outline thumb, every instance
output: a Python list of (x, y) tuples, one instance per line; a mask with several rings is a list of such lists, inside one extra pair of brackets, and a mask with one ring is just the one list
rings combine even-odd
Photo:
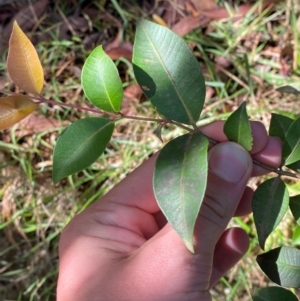
[[(210, 149), (209, 154), (209, 169), (207, 189), (195, 227), (194, 236), (194, 248), (195, 254), (193, 255), (188, 251), (174, 230), (168, 224), (139, 249), (140, 254), (140, 262), (148, 262), (149, 277), (154, 270), (164, 271), (161, 275), (171, 276), (174, 281), (162, 281), (157, 279), (158, 282), (166, 283), (170, 282), (170, 287), (164, 287), (165, 291), (171, 290), (175, 287), (178, 290), (186, 291), (188, 289), (184, 285), (199, 292), (204, 290), (206, 293), (210, 286), (213, 269), (213, 261), (217, 243), (235, 212), (244, 191), (252, 170), (252, 160), (248, 152), (238, 144), (231, 142), (226, 142), (218, 144)], [(213, 281), (221, 274), (213, 274)], [(188, 285), (183, 279), (189, 279)], [(225, 258), (231, 264), (230, 258)], [(229, 253), (224, 252), (225, 256)], [(204, 297), (200, 300), (206, 300)]]
[(206, 193), (195, 228), (195, 251), (200, 248), (202, 253), (212, 252), (220, 237), (226, 228), (230, 220), (233, 216), (238, 205), (241, 199), (247, 183), (251, 175), (252, 167), (252, 159), (248, 152), (241, 146), (233, 142), (220, 143), (209, 150), (209, 168), (208, 181)]

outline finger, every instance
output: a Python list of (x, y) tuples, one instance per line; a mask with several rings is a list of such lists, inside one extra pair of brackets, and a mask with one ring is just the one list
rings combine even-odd
[[(263, 124), (255, 121), (250, 121), (253, 137), (253, 145), (252, 149), (250, 153), (252, 155), (253, 159), (266, 165), (276, 168), (280, 166), (281, 162), (282, 143), (280, 139), (276, 137), (272, 137), (268, 136), (265, 128)], [(229, 141), (223, 131), (225, 121), (217, 121), (207, 125), (201, 127), (201, 131), (207, 136), (219, 142)], [(252, 176), (259, 176), (264, 175), (270, 173), (270, 171), (256, 164), (253, 167), (253, 171)]]
[(247, 186), (239, 203), (237, 208), (236, 209), (234, 216), (244, 216), (250, 214), (252, 211), (252, 201), (254, 192), (251, 188)]
[[(271, 167), (277, 168), (280, 166), (282, 158), (282, 143), (280, 139), (276, 137), (269, 137), (266, 146), (260, 151), (253, 155), (252, 154), (252, 158), (255, 160)], [(268, 170), (254, 163), (252, 176), (260, 176), (271, 172)]]
[[(140, 209), (152, 214), (158, 212), (159, 208), (155, 199), (152, 186), (152, 179), (155, 161), (158, 154), (155, 154), (148, 160), (134, 171), (110, 191), (103, 199), (112, 199), (116, 202), (140, 208)], [(263, 157), (264, 153), (263, 148), (268, 144), (268, 138), (264, 126), (259, 122), (251, 122), (251, 125), (253, 132), (254, 139), (253, 144), (254, 149), (258, 152), (260, 152), (260, 156), (263, 160), (267, 160), (267, 155)], [(227, 141), (227, 139), (223, 132), (224, 121), (216, 121), (201, 128), (201, 131), (206, 135), (218, 141)]]
[[(263, 150), (267, 143), (268, 139), (268, 135), (266, 130), (264, 126), (261, 122), (253, 121), (250, 122), (253, 138), (253, 144), (252, 149), (250, 153), (254, 154)], [(204, 126), (200, 129), (202, 133), (211, 138), (219, 142), (223, 142), (228, 141), (228, 139), (224, 133), (223, 129), (224, 127), (225, 121), (216, 121), (212, 123)]]
[(123, 204), (132, 207), (138, 208), (142, 210), (152, 214), (158, 212), (159, 208), (154, 195), (152, 184), (152, 180), (154, 169), (155, 162), (158, 155), (158, 152), (150, 158), (137, 168), (118, 184), (102, 198), (101, 203), (105, 203), (112, 202), (118, 204)]
[[(215, 246), (221, 235), (224, 231), (235, 212), (241, 199), (251, 174), (252, 166), (252, 160), (249, 154), (244, 148), (237, 144), (232, 142), (226, 142), (215, 145), (209, 152), (209, 167), (208, 184), (205, 196), (195, 228), (195, 248), (208, 254), (213, 251)], [(205, 240), (205, 246), (200, 243)]]
[(246, 232), (239, 228), (230, 228), (225, 231), (220, 238), (216, 246), (214, 254), (213, 264), (213, 268), (210, 283), (210, 288), (231, 268), (237, 264), (246, 253), (249, 247), (249, 238)]

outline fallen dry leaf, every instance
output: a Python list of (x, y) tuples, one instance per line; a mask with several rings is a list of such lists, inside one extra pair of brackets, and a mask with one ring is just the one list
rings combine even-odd
[(59, 30), (59, 39), (63, 40), (64, 39), (68, 40), (69, 38), (70, 40), (70, 28), (72, 28), (72, 31), (75, 36), (77, 31), (83, 33), (87, 32), (89, 28), (88, 23), (88, 22), (85, 18), (76, 16), (72, 16), (65, 20), (65, 22), (60, 25)]
[(200, 12), (204, 10), (204, 11), (211, 10), (218, 8), (218, 6), (215, 1), (216, 0), (190, 0), (185, 2), (191, 2), (197, 11)]
[[(233, 19), (234, 21), (241, 18), (242, 17), (244, 17), (253, 6), (253, 4), (243, 4), (245, 5), (241, 5), (236, 9), (232, 8), (231, 13), (233, 13), (229, 15), (229, 13), (226, 8), (222, 7), (220, 7), (217, 9), (204, 11), (200, 12), (205, 16), (214, 20), (219, 20), (229, 18), (229, 17)], [(273, 5), (279, 0), (267, 0), (263, 2), (262, 2), (260, 6), (254, 11), (256, 12), (262, 10), (268, 6)]]
[(210, 21), (211, 19), (207, 17), (201, 16), (195, 17), (189, 16), (182, 19), (173, 26), (172, 29), (174, 32), (180, 36), (183, 36), (187, 34), (191, 31), (197, 28), (206, 26)]
[(121, 43), (121, 36), (120, 32), (119, 32), (115, 39), (110, 43), (105, 46), (104, 49), (107, 55), (109, 55), (111, 59), (116, 60), (120, 58), (121, 57), (125, 58), (130, 61), (132, 60), (132, 55), (133, 47), (131, 43), (130, 42), (126, 42), (122, 44)]
[(27, 6), (23, 9), (18, 12), (15, 16), (5, 27), (2, 34), (2, 38), (0, 42), (1, 43), (7, 43), (11, 33), (14, 21), (16, 20), (19, 25), (25, 32), (31, 30), (34, 26), (36, 24), (37, 18), (39, 18), (43, 13), (46, 10), (49, 0), (40, 0), (31, 5), (31, 4)]
[[(230, 16), (226, 8), (217, 6), (211, 1), (208, 2), (204, 1), (197, 0), (192, 1), (190, 0), (197, 9), (199, 9), (200, 14), (198, 17), (188, 16), (179, 20), (172, 28), (174, 32), (181, 36), (185, 35), (191, 31), (197, 28), (206, 26), (211, 20), (218, 20), (225, 19), (230, 17), (234, 21), (238, 20), (242, 17), (246, 15), (253, 6), (253, 4), (247, 4), (239, 6), (237, 9), (232, 8), (231, 13), (234, 14)], [(261, 10), (267, 7), (275, 4), (278, 0), (266, 0), (259, 6), (257, 10)], [(207, 5), (206, 7), (211, 8), (208, 10), (204, 10), (205, 5)]]
[(16, 125), (17, 129), (15, 133), (16, 138), (17, 137), (23, 137), (27, 135), (30, 135), (34, 133), (39, 133), (45, 131), (62, 126), (67, 124), (66, 122), (62, 122), (58, 120), (51, 118), (47, 118), (40, 116), (37, 114), (31, 114), (31, 115), (21, 121)]
[(190, 3), (192, 2), (186, 1), (185, 3), (186, 11), (190, 13), (193, 17), (198, 17), (200, 14), (201, 13), (197, 10), (196, 9), (193, 4)]
[(139, 102), (140, 97), (143, 93), (143, 92), (140, 86), (136, 83), (134, 83), (125, 88), (124, 93), (124, 97), (129, 99), (135, 102)]
[(130, 61), (132, 60), (132, 50), (133, 48), (131, 43), (129, 42), (127, 42), (122, 45), (111, 50), (106, 52), (110, 57), (112, 60), (116, 60), (120, 58), (121, 57), (125, 58)]

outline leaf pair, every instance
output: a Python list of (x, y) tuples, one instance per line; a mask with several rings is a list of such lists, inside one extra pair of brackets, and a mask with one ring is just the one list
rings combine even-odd
[[(42, 89), (44, 81), (44, 76), (42, 67), (36, 51), (33, 45), (15, 21), (13, 25), (13, 28), (9, 43), (9, 49), (7, 61), (7, 68), (10, 78), (18, 87), (29, 93), (36, 94), (36, 95), (40, 93)], [(15, 124), (33, 112), (36, 106), (34, 102), (29, 97), (18, 95), (16, 96), (11, 96), (0, 98), (0, 131)]]
[[(134, 46), (133, 62), (136, 79), (147, 96), (157, 109), (160, 114), (172, 120), (194, 125), (199, 118), (205, 96), (205, 87), (204, 80), (197, 61), (195, 57), (187, 45), (183, 40), (168, 29), (148, 21), (143, 20), (138, 23)], [(98, 46), (91, 53), (84, 64), (82, 72), (82, 84), (85, 95), (95, 106), (107, 112), (119, 112), (123, 97), (122, 84), (117, 69), (112, 61), (104, 52), (102, 46)], [(65, 140), (69, 141), (71, 136), (65, 132), (59, 139), (54, 151), (54, 157), (53, 178), (55, 182), (68, 175), (88, 166), (91, 161), (81, 160), (86, 161), (79, 169), (77, 155), (72, 155), (70, 149), (65, 150), (67, 143), (61, 143)], [(88, 152), (85, 135), (78, 132), (81, 125), (79, 121), (71, 126), (70, 132), (74, 134), (77, 130), (76, 139), (77, 144), (86, 145), (80, 148), (84, 154)], [(64, 158), (63, 153), (68, 153)], [(98, 139), (102, 142), (100, 135)], [(74, 152), (78, 153), (76, 148)]]
[[(145, 94), (149, 99), (159, 114), (171, 120), (195, 126), (200, 116), (205, 97), (205, 83), (197, 59), (183, 39), (168, 29), (145, 20), (141, 20), (138, 24), (133, 51), (133, 66), (136, 79)], [(193, 237), (194, 227), (205, 193), (207, 178), (207, 158), (208, 140), (200, 133), (182, 135), (168, 143), (161, 151), (156, 162), (153, 181), (154, 192), (158, 203), (166, 218), (191, 252), (193, 252)]]
[[(277, 226), (284, 216), (289, 206), (289, 196), (287, 188), (284, 182), (279, 178), (274, 178), (266, 181), (258, 186), (254, 194), (252, 204), (253, 214), (258, 236), (260, 247), (264, 249), (265, 242), (268, 237)], [(300, 118), (293, 120), (284, 116), (276, 114), (272, 114), (269, 132), (270, 136), (277, 136), (283, 140), (283, 151), (282, 158), (283, 162), (291, 168), (300, 169)], [(224, 126), (224, 132), (229, 140), (237, 142), (250, 152), (252, 145), (252, 140), (251, 127), (248, 118), (246, 108), (246, 104), (242, 103), (240, 107), (234, 112), (230, 116), (227, 120)]]

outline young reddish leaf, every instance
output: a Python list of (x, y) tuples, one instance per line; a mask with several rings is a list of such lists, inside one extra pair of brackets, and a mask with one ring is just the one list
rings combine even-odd
[(298, 301), (298, 298), (290, 291), (281, 287), (273, 286), (275, 287), (270, 287), (260, 288), (256, 289), (252, 295), (252, 300), (255, 301)]
[(63, 178), (86, 168), (96, 161), (105, 150), (106, 147), (111, 138), (114, 127), (114, 122), (106, 118), (92, 117), (87, 118), (76, 121), (64, 130), (57, 141), (54, 151), (53, 158), (53, 174), (52, 176), (54, 184)]
[(13, 82), (20, 88), (29, 93), (36, 94), (40, 94), (43, 86), (44, 80), (44, 75), (42, 67), (36, 51), (34, 47), (28, 38), (21, 29), (15, 20), (13, 27), (13, 29), (9, 43), (9, 49), (7, 61), (7, 69), (10, 77)]
[(171, 141), (163, 147), (157, 159), (154, 172), (153, 185), (155, 196), (162, 211), (169, 222), (191, 252), (194, 252), (193, 241), (194, 226), (204, 197), (206, 187), (208, 170), (207, 159), (208, 139), (200, 133), (196, 133), (192, 135), (186, 134)]
[(16, 95), (18, 96), (10, 96), (2, 98), (0, 98), (0, 130), (2, 130), (15, 124), (21, 120), (23, 119), (34, 111), (36, 107), (36, 105), (29, 97), (20, 95)]
[(267, 238), (270, 234), (277, 226), (282, 219), (288, 208), (289, 204), (289, 196), (287, 188), (284, 182), (278, 177), (267, 180), (259, 185), (254, 194), (252, 202), (253, 215), (255, 224), (257, 230), (260, 247), (264, 249), (265, 242)]
[(272, 113), (271, 115), (271, 119), (269, 131), (269, 135), (271, 136), (275, 136), (279, 137), (283, 142), (285, 138), (285, 136), (290, 126), (293, 122), (294, 120), (286, 116), (278, 114)]
[[(263, 254), (258, 255), (256, 260), (262, 270), (272, 281), (281, 286), (287, 287), (300, 288), (300, 250), (290, 247), (280, 247), (272, 250)], [(287, 299), (281, 299), (285, 301)]]
[(85, 62), (83, 67), (81, 79), (82, 79), (82, 86), (85, 94), (89, 101), (99, 108), (105, 111), (110, 112), (118, 112), (120, 109), (123, 97), (123, 89), (121, 80), (117, 69), (115, 65), (109, 56), (103, 50), (102, 46), (97, 46), (91, 53)]
[(227, 137), (230, 141), (233, 141), (243, 146), (246, 150), (250, 151), (252, 148), (252, 140), (253, 142), (252, 132), (249, 120), (246, 109), (246, 102), (243, 102), (237, 110), (232, 113), (225, 123), (224, 128), (224, 132)]

